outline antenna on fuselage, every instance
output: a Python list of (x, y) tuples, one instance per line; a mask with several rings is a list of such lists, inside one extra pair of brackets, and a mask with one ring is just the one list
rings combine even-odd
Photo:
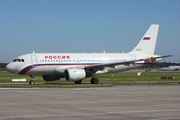
[(34, 51), (31, 53), (34, 54), (36, 52)]

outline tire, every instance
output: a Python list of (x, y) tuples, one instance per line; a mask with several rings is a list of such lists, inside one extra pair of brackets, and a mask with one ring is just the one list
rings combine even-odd
[(81, 84), (82, 82), (82, 80), (78, 80), (80, 81), (75, 81), (75, 84)]
[(35, 84), (34, 83), (34, 81), (32, 80), (28, 83), (31, 85)]
[(100, 81), (96, 78), (92, 78), (91, 80), (91, 84), (98, 84), (99, 82)]

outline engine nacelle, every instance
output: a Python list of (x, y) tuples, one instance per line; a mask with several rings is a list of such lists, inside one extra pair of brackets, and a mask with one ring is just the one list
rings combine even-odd
[(65, 72), (65, 76), (66, 80), (71, 81), (77, 81), (82, 80), (86, 77), (86, 73), (84, 69), (81, 69), (73, 68), (71, 69), (67, 69)]
[(53, 75), (44, 75), (42, 76), (45, 81), (52, 81), (59, 80), (61, 77), (61, 75), (55, 75), (57, 74)]

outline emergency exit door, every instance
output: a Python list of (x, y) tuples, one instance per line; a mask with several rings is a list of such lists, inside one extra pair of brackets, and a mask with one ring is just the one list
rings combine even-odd
[(35, 55), (31, 55), (32, 65), (33, 66), (38, 66), (37, 56)]

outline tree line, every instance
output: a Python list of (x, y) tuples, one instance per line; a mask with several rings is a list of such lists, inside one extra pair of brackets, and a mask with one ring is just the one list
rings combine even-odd
[(166, 62), (159, 62), (151, 64), (150, 64), (146, 66), (142, 67), (145, 68), (159, 68), (163, 67), (176, 66), (180, 66), (180, 63), (176, 63)]
[(6, 65), (9, 63), (0, 63), (0, 70), (4, 70)]

